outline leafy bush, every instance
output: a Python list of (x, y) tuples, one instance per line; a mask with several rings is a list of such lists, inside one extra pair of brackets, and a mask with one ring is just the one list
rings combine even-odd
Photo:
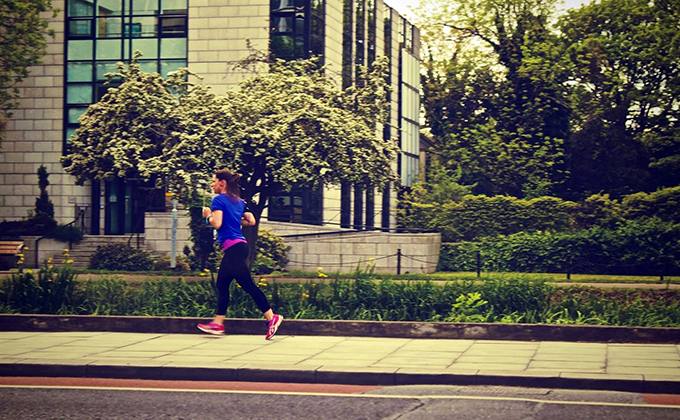
[[(162, 256), (155, 261), (154, 266), (154, 270), (161, 271), (172, 271), (171, 264), (171, 256)], [(174, 271), (179, 272), (186, 272), (192, 270), (189, 264), (183, 256), (177, 254), (176, 258), (176, 262)]]
[(485, 271), (518, 272), (567, 272), (588, 274), (675, 275), (680, 272), (680, 224), (671, 224), (656, 218), (622, 222), (612, 229), (595, 227), (577, 232), (552, 234), (544, 233), (520, 233), (493, 240), (486, 240), (475, 243), (467, 242), (442, 245), (439, 269), (443, 271), (474, 271), (476, 267), (476, 255), (478, 250), (482, 257), (482, 267)]
[(506, 196), (489, 197), (481, 195), (466, 195), (458, 201), (450, 201), (443, 204), (421, 203), (413, 202), (400, 204), (399, 215), (399, 225), (406, 228), (435, 229), (442, 233), (442, 239), (447, 242), (469, 241), (481, 238), (503, 236), (525, 231), (542, 231), (559, 232), (572, 230), (576, 226), (575, 213), (578, 207), (576, 203), (553, 197), (541, 197), (529, 200)]
[(115, 243), (100, 246), (90, 260), (89, 268), (94, 269), (116, 270), (123, 271), (144, 271), (153, 269), (154, 264), (153, 259), (149, 253), (143, 250), (136, 249), (126, 244)]
[(256, 245), (256, 257), (251, 268), (254, 274), (268, 274), (274, 271), (282, 270), (288, 262), (287, 253), (290, 248), (286, 246), (282, 238), (276, 235), (267, 229), (260, 229)]
[(46, 236), (64, 242), (72, 242), (76, 243), (82, 240), (84, 235), (82, 230), (79, 227), (71, 225), (60, 225), (54, 230)]
[[(0, 290), (0, 300), (5, 308), (17, 313), (35, 313), (52, 314), (68, 312), (76, 283), (76, 276), (70, 262), (55, 268), (49, 259), (44, 268), (36, 271), (23, 269), (20, 264), (19, 273), (13, 273)], [(69, 257), (66, 252), (63, 257)]]
[[(531, 281), (516, 276), (479, 282), (461, 281), (439, 284), (428, 281), (374, 281), (370, 273), (362, 271), (352, 280), (332, 280), (328, 282), (280, 283), (257, 283), (278, 313), (292, 319), (326, 319), (404, 321), (509, 322), (557, 324), (583, 324), (676, 327), (680, 326), (680, 291), (601, 289), (578, 287), (565, 288), (552, 286), (541, 280)], [(216, 299), (211, 281), (180, 281), (156, 280), (132, 284), (122, 280), (107, 278), (74, 283), (74, 287), (46, 289), (55, 298), (51, 304), (32, 277), (24, 276), (18, 285), (8, 279), (0, 282), (0, 311), (8, 312), (115, 315), (207, 317), (213, 315)], [(251, 298), (233, 282), (231, 300), (226, 315), (230, 317), (261, 318), (261, 313)]]

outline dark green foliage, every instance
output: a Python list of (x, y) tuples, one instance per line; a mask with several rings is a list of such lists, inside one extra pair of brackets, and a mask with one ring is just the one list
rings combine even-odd
[(49, 175), (48, 174), (45, 166), (41, 165), (38, 170), (39, 185), (40, 191), (40, 196), (36, 200), (35, 207), (36, 215), (45, 214), (50, 217), (54, 218), (54, 206), (49, 197), (47, 192), (47, 188), (50, 184), (48, 179)]
[[(652, 290), (611, 290), (577, 287), (563, 288), (551, 286), (540, 280), (530, 281), (516, 276), (493, 280), (435, 283), (428, 281), (375, 281), (370, 270), (357, 270), (354, 280), (335, 279), (328, 282), (276, 283), (268, 284), (261, 280), (258, 285), (264, 291), (275, 310), (288, 318), (402, 321), (508, 322), (680, 327), (680, 292)], [(133, 284), (122, 280), (108, 279), (80, 282), (62, 281), (64, 286), (40, 288), (32, 276), (26, 275), (0, 283), (0, 312), (159, 316), (212, 317), (217, 297), (210, 281), (149, 281)], [(233, 283), (227, 317), (261, 318), (261, 314), (249, 295)]]
[(269, 230), (260, 228), (255, 248), (256, 252), (256, 257), (250, 270), (255, 274), (268, 274), (273, 272), (282, 270), (288, 262), (287, 251), (291, 248), (286, 246), (282, 238), (274, 234)]
[(70, 264), (66, 264), (58, 269), (48, 264), (44, 269), (34, 272), (30, 270), (22, 270), (18, 273), (13, 273), (10, 278), (4, 281), (0, 293), (0, 302), (9, 312), (26, 313), (39, 313), (48, 314), (67, 313), (72, 303), (72, 299), (76, 283), (74, 272)]
[(189, 212), (190, 220), (189, 225), (191, 234), (190, 238), (194, 245), (192, 246), (193, 255), (189, 254), (192, 258), (192, 268), (196, 270), (203, 270), (209, 266), (209, 261), (216, 251), (213, 230), (212, 226), (206, 225), (205, 219), (202, 214), (202, 208), (200, 205), (200, 199), (195, 192), (192, 198), (193, 206), (189, 208)]
[(48, 29), (50, 16), (55, 17), (58, 10), (53, 9), (50, 1), (40, 0), (3, 0), (0, 4), (0, 22), (2, 22), (2, 30), (0, 34), (0, 55), (2, 59), (2, 66), (0, 66), (0, 121), (5, 115), (11, 116), (10, 110), (17, 107), (20, 92), (17, 85), (29, 75), (29, 68), (38, 64), (46, 51), (46, 36), (54, 37), (54, 31)]
[(84, 235), (82, 230), (79, 227), (71, 225), (58, 225), (54, 230), (46, 236), (64, 242), (78, 242), (82, 240)]
[(554, 232), (567, 231), (574, 227), (577, 204), (554, 197), (542, 197), (529, 200), (506, 196), (489, 197), (481, 195), (466, 195), (459, 200), (442, 203), (428, 203), (404, 202), (398, 213), (399, 226), (424, 229), (434, 229), (440, 231), (444, 242), (467, 241), (487, 237), (512, 234), (524, 231), (545, 231)]
[(680, 274), (680, 224), (668, 223), (655, 218), (623, 222), (612, 228), (595, 227), (577, 232), (552, 234), (540, 233), (520, 233), (492, 240), (488, 239), (478, 243), (464, 242), (443, 245), (438, 269), (444, 271), (474, 271), (476, 267), (476, 252), (480, 251), (482, 258), (482, 267), (483, 271), (562, 273), (566, 272), (584, 274), (673, 275)]
[(134, 248), (126, 244), (113, 243), (98, 247), (97, 252), (90, 258), (89, 268), (94, 269), (100, 269), (124, 271), (141, 271), (152, 270), (154, 265), (153, 259), (149, 253), (143, 250)]

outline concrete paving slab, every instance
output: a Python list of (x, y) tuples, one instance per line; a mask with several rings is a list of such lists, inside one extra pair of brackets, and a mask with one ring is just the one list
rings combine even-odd
[(311, 366), (334, 367), (338, 367), (367, 368), (380, 359), (356, 359), (352, 360), (344, 359), (339, 359), (311, 358), (299, 362), (295, 365), (300, 366)]
[(189, 356), (166, 355), (164, 356), (157, 357), (153, 359), (163, 362), (168, 362), (168, 365), (173, 366), (197, 366), (209, 368), (215, 367), (216, 363), (222, 362), (226, 360), (226, 357), (214, 356), (197, 356), (193, 357)]
[(23, 354), (21, 358), (28, 359), (61, 359), (76, 360), (86, 355), (75, 355), (66, 353), (52, 352), (41, 352), (35, 351), (37, 352), (32, 352)]
[(166, 361), (162, 361), (150, 358), (145, 359), (141, 358), (133, 359), (116, 359), (113, 358), (109, 359), (98, 359), (90, 361), (87, 364), (88, 367), (93, 366), (127, 366), (150, 367), (161, 367), (166, 365), (170, 362)]
[(29, 337), (37, 336), (43, 334), (43, 333), (38, 332), (34, 332), (12, 331), (3, 331), (2, 334), (3, 339), (12, 340), (16, 340)]
[(534, 360), (529, 363), (528, 368), (535, 368), (539, 369), (543, 368), (548, 369), (583, 369), (587, 371), (602, 370), (604, 373), (605, 365), (605, 361), (597, 362), (573, 361), (570, 362), (566, 361), (548, 361)]
[(592, 347), (586, 347), (582, 348), (576, 347), (545, 347), (541, 346), (537, 349), (536, 354), (559, 354), (584, 355), (591, 355), (605, 357), (607, 353), (607, 348), (605, 347), (598, 348)]
[(535, 342), (476, 340), (351, 337), (278, 336), (269, 342), (259, 335), (239, 335), (218, 337), (196, 334), (72, 333), (34, 333), (17, 335), (11, 332), (0, 332), (0, 375), (56, 375), (160, 379), (301, 381), (366, 384), (433, 383), (532, 386), (603, 389), (642, 389), (680, 393), (680, 356), (678, 344), (657, 345), (553, 342)]
[(184, 343), (178, 342), (167, 343), (153, 342), (143, 342), (145, 343), (140, 343), (128, 345), (120, 348), (129, 351), (176, 351), (188, 349), (192, 348), (195, 346)]
[(641, 352), (637, 353), (630, 353), (608, 352), (608, 359), (611, 360), (642, 359), (646, 359), (653, 358), (657, 360), (680, 360), (680, 358), (677, 353), (662, 352), (652, 353), (654, 352), (646, 353)]
[(553, 353), (538, 353), (532, 357), (532, 360), (537, 361), (564, 362), (578, 361), (587, 362), (603, 362), (607, 359), (605, 354), (600, 355), (598, 354), (575, 354)]
[(419, 358), (386, 357), (373, 364), (376, 366), (382, 366), (380, 365), (389, 366), (440, 366), (443, 368), (450, 366), (454, 360), (453, 358)]
[(450, 367), (456, 367), (461, 369), (474, 370), (484, 370), (507, 371), (523, 371), (527, 368), (527, 364), (519, 364), (497, 363), (460, 363), (456, 362)]
[(498, 356), (502, 355), (504, 356), (523, 357), (530, 358), (535, 354), (535, 350), (513, 350), (501, 347), (494, 348), (492, 347), (488, 347), (481, 349), (477, 349), (473, 346), (464, 353), (466, 355), (473, 356)]
[(390, 356), (394, 357), (411, 358), (415, 359), (422, 358), (451, 358), (455, 359), (459, 357), (464, 353), (460, 352), (440, 351), (415, 351), (399, 349), (390, 354)]
[(97, 356), (101, 358), (115, 358), (122, 359), (120, 358), (131, 359), (149, 359), (164, 356), (169, 354), (169, 352), (163, 351), (140, 351), (118, 350), (114, 350), (112, 351), (108, 351), (97, 353)]
[(228, 347), (220, 348), (194, 348), (177, 351), (172, 353), (177, 356), (208, 357), (220, 356), (225, 358), (230, 357), (237, 356), (252, 351), (252, 348), (243, 346), (232, 348)]
[(416, 351), (422, 350), (429, 351), (442, 351), (463, 352), (470, 348), (476, 341), (470, 340), (451, 340), (445, 339), (441, 340), (431, 339), (413, 339), (400, 348), (403, 350)]
[(607, 362), (608, 366), (629, 367), (647, 367), (670, 368), (680, 368), (680, 360), (671, 360), (665, 359), (661, 360), (655, 359), (612, 359)]
[(308, 356), (290, 355), (279, 355), (275, 357), (265, 357), (261, 354), (246, 353), (241, 355), (231, 357), (227, 360), (245, 362), (265, 362), (273, 360), (276, 360), (276, 363), (294, 364), (308, 359)]
[(607, 373), (618, 374), (631, 374), (654, 375), (659, 375), (669, 377), (673, 377), (680, 381), (680, 369), (674, 368), (666, 368), (644, 367), (631, 367), (611, 366), (607, 368)]
[(483, 355), (485, 356), (463, 354), (463, 355), (456, 359), (456, 363), (491, 363), (514, 364), (522, 364), (526, 365), (533, 359), (530, 357), (506, 356), (490, 355)]

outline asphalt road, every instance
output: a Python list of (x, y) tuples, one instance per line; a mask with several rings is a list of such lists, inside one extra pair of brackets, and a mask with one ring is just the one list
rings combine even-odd
[(629, 393), (495, 387), (429, 386), (375, 387), (341, 387), (299, 384), (240, 384), (232, 386), (214, 386), (167, 383), (169, 389), (144, 386), (143, 380), (132, 383), (100, 381), (99, 385), (58, 385), (33, 381), (33, 385), (0, 384), (0, 418), (13, 420), (62, 419), (154, 419), (231, 419), (291, 419), (398, 419), (402, 420), (427, 419), (491, 419), (506, 420), (548, 419), (553, 420), (582, 419), (650, 419), (659, 420), (680, 418), (680, 401), (679, 396), (647, 395)]

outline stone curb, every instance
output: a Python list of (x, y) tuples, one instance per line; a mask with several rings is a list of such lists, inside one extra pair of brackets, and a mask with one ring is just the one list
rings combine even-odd
[[(335, 320), (287, 320), (282, 325), (278, 333), (286, 335), (302, 335), (411, 338), (537, 341), (647, 343), (680, 343), (680, 328), (622, 327), (571, 325), (467, 323), (351, 321)], [(200, 318), (156, 317), (52, 315), (0, 314), (0, 331), (42, 331), (46, 332), (81, 331), (99, 331), (180, 334), (200, 333), (195, 326)], [(267, 330), (263, 319), (235, 319), (225, 319), (225, 329), (231, 334), (260, 334)]]
[(398, 385), (481, 385), (596, 390), (644, 393), (680, 394), (680, 382), (669, 380), (641, 380), (610, 378), (594, 378), (564, 377), (557, 375), (536, 375), (477, 373), (462, 374), (448, 373), (418, 373), (357, 371), (324, 369), (279, 369), (183, 367), (165, 366), (47, 364), (31, 363), (0, 363), (0, 376), (47, 377), (75, 377), (162, 380), (221, 381), (304, 383), (393, 386)]

